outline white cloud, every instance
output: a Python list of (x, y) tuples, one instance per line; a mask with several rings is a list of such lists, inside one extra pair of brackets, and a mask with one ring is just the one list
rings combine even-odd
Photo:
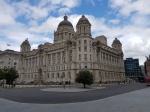
[(49, 8), (41, 7), (33, 6), (28, 3), (28, 1), (20, 1), (22, 2), (17, 2), (13, 3), (13, 7), (14, 7), (18, 15), (24, 15), (25, 13), (26, 17), (26, 18), (31, 19), (31, 18), (35, 19), (39, 19), (44, 18), (48, 16)]
[(149, 15), (150, 13), (149, 7), (150, 5), (150, 0), (110, 0), (110, 4), (112, 8), (119, 10), (119, 13), (122, 15), (128, 16), (132, 13), (135, 12), (141, 15)]
[(63, 20), (63, 19), (62, 15), (61, 17), (55, 17), (57, 18), (53, 17), (50, 17), (39, 26), (37, 27), (33, 27), (29, 28), (30, 31), (38, 33), (46, 33), (50, 32), (53, 33), (54, 29), (55, 31), (57, 27), (59, 23), (59, 22)]
[(112, 19), (108, 21), (110, 22), (108, 23), (117, 24), (121, 21), (117, 19)]
[(82, 0), (48, 0), (54, 5), (58, 5), (59, 4), (63, 6), (65, 6), (69, 8), (72, 8), (77, 6), (80, 5), (81, 1)]
[(72, 11), (68, 8), (60, 8), (58, 11), (59, 15), (63, 15), (71, 12)]
[(6, 3), (4, 2), (6, 1), (0, 0), (0, 26), (9, 25), (10, 25), (15, 23), (14, 19), (16, 18), (16, 14), (14, 10), (11, 6)]

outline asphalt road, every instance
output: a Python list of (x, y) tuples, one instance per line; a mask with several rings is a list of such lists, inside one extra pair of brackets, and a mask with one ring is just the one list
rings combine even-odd
[(46, 104), (55, 104), (68, 103), (83, 102), (96, 100), (106, 98), (108, 97), (117, 95), (133, 91), (146, 88), (148, 87), (144, 84), (140, 83), (135, 83), (133, 84), (129, 84), (111, 85), (107, 85), (105, 89), (101, 89), (89, 91), (83, 92), (68, 93), (58, 92), (46, 92), (39, 90), (42, 88), (19, 88), (5, 89), (1, 91), (0, 92), (0, 98), (2, 98), (17, 102), (28, 103)]

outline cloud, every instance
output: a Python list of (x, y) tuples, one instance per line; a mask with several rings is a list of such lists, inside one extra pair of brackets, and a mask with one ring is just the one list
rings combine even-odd
[(15, 23), (15, 20), (14, 19), (16, 18), (16, 14), (13, 8), (5, 2), (2, 0), (0, 0), (0, 26), (10, 25)]
[(118, 10), (120, 14), (126, 16), (130, 16), (130, 14), (134, 13), (134, 12), (139, 14), (142, 15), (149, 15), (150, 13), (149, 7), (150, 5), (150, 0), (110, 0), (110, 6), (113, 8)]
[(81, 1), (82, 0), (48, 0), (50, 1), (52, 5), (59, 5), (57, 4), (64, 6), (69, 7), (67, 8), (72, 8), (77, 6), (80, 5)]
[(68, 8), (62, 8), (58, 10), (59, 15), (62, 15), (70, 13), (72, 11)]
[(108, 21), (110, 22), (109, 23), (113, 24), (117, 24), (121, 21), (117, 19), (112, 19)]
[(19, 16), (26, 15), (26, 18), (29, 19), (37, 19), (46, 18), (48, 15), (49, 10), (50, 12), (51, 7), (47, 8), (48, 7), (42, 7), (34, 6), (30, 5), (28, 1), (23, 1), (19, 2), (12, 3), (14, 4), (12, 5), (16, 11)]

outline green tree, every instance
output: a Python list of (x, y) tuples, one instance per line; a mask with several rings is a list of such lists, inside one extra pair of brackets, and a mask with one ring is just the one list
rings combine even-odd
[(17, 70), (13, 68), (9, 68), (5, 67), (3, 68), (1, 68), (0, 71), (0, 80), (3, 80), (3, 87), (4, 85), (4, 79), (6, 79), (6, 83), (10, 85), (14, 84), (13, 83), (13, 81), (15, 81), (19, 76)]
[(79, 74), (78, 72), (76, 79), (74, 80), (78, 83), (82, 83), (84, 86), (85, 89), (87, 83), (88, 86), (89, 85), (93, 84), (93, 76), (91, 72), (89, 71), (79, 71)]
[(14, 82), (19, 76), (17, 70), (13, 68), (8, 68), (8, 70), (5, 74), (6, 83), (10, 85), (11, 85), (13, 84), (13, 80)]
[(2, 84), (4, 88), (4, 81), (6, 78), (6, 73), (8, 72), (8, 68), (6, 67), (2, 68), (0, 70), (0, 80), (2, 80)]

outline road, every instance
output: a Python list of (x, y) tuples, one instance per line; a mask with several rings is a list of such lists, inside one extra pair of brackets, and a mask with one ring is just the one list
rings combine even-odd
[(121, 94), (126, 93), (133, 91), (143, 89), (148, 87), (144, 85), (146, 84), (138, 83), (131, 84), (127, 84), (113, 85), (107, 85), (105, 89), (101, 89), (84, 92), (67, 93), (59, 92), (44, 92), (40, 90), (42, 88), (21, 88), (5, 89), (1, 91), (0, 92), (0, 98), (2, 98), (17, 102), (26, 103), (46, 104), (57, 104), (68, 103), (83, 102), (92, 101), (100, 99), (102, 99), (113, 96)]

